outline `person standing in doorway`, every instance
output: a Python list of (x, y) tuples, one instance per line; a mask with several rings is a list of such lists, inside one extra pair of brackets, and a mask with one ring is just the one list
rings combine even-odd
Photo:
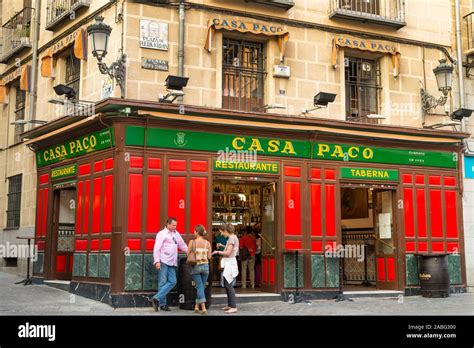
[(201, 304), (202, 315), (207, 314), (206, 307), (205, 287), (209, 276), (209, 261), (211, 258), (211, 244), (204, 238), (207, 234), (207, 233), (203, 225), (200, 224), (195, 226), (194, 233), (196, 239), (189, 242), (188, 248), (188, 252), (194, 249), (196, 256), (196, 265), (194, 265), (191, 274), (196, 286), (197, 295), (194, 309), (195, 313), (199, 313), (199, 307)]
[(241, 264), (242, 274), (242, 288), (245, 289), (247, 281), (247, 266), (249, 270), (251, 288), (255, 288), (255, 258), (257, 247), (256, 240), (253, 234), (253, 230), (251, 226), (247, 226), (245, 230), (244, 235), (240, 241), (240, 249), (247, 248), (248, 254), (245, 259), (242, 256), (246, 253), (242, 252), (240, 254), (242, 258)]
[(170, 311), (166, 301), (167, 294), (175, 287), (177, 280), (176, 273), (177, 269), (178, 249), (187, 252), (188, 248), (181, 235), (177, 231), (177, 218), (170, 217), (167, 221), (166, 227), (157, 234), (154, 246), (154, 264), (156, 269), (159, 270), (158, 285), (159, 289), (157, 293), (152, 299), (152, 303), (155, 311), (161, 310), (166, 311)]
[(222, 261), (224, 283), (228, 299), (228, 306), (224, 307), (225, 313), (237, 313), (236, 298), (234, 286), (238, 275), (239, 274), (236, 256), (239, 249), (239, 241), (235, 233), (235, 229), (233, 225), (228, 223), (221, 227), (223, 235), (228, 238), (224, 251), (214, 251), (213, 254), (221, 255), (223, 256)]

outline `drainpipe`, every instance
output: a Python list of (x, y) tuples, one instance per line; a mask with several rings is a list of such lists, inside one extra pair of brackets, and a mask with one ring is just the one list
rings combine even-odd
[(35, 118), (36, 112), (37, 88), (38, 57), (38, 46), (40, 26), (40, 18), (41, 0), (35, 0), (35, 14), (34, 18), (35, 28), (33, 31), (32, 54), (31, 84), (31, 89), (29, 97), (30, 101), (29, 113), (28, 118), (29, 123), (27, 127), (28, 129), (32, 129), (34, 126), (32, 122)]
[[(455, 6), (456, 28), (456, 35), (457, 57), (457, 64), (459, 79), (460, 108), (463, 108), (465, 106), (464, 83), (463, 60), (462, 57), (462, 46), (461, 17), (460, 4), (460, 0), (455, 0)], [(461, 128), (462, 132), (466, 132), (466, 125), (464, 117), (461, 122)]]
[(180, 0), (179, 5), (179, 36), (178, 59), (178, 75), (180, 76), (184, 76), (184, 49), (185, 27), (185, 0)]

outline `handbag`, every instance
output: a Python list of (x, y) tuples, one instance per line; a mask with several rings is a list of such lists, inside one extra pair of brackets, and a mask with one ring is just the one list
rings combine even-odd
[(193, 241), (193, 248), (188, 252), (187, 261), (186, 259), (186, 264), (190, 266), (194, 266), (197, 264), (196, 253), (195, 241)]

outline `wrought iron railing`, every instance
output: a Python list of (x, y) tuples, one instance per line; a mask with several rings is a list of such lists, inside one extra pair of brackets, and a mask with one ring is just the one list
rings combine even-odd
[(21, 50), (26, 47), (31, 47), (31, 26), (34, 8), (25, 8), (17, 13), (2, 26), (2, 50), (0, 53), (0, 62), (5, 63), (10, 58)]
[(406, 25), (405, 20), (405, 0), (329, 0), (330, 4), (329, 14), (331, 18), (342, 18), (392, 26), (398, 29)]
[(48, 0), (47, 12), (46, 17), (46, 29), (53, 30), (55, 26), (64, 20), (69, 19), (75, 19), (75, 11), (76, 11), (83, 7), (89, 7), (91, 0)]

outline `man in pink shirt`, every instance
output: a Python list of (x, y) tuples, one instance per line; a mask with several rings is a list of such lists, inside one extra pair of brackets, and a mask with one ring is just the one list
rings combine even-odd
[(180, 234), (176, 231), (177, 223), (176, 218), (168, 218), (166, 227), (157, 234), (154, 246), (154, 264), (159, 273), (158, 285), (159, 289), (157, 293), (152, 299), (152, 303), (156, 312), (159, 308), (164, 311), (170, 311), (170, 310), (166, 303), (166, 297), (170, 291), (174, 288), (177, 282), (176, 276), (178, 253), (178, 249), (187, 252), (188, 248)]

